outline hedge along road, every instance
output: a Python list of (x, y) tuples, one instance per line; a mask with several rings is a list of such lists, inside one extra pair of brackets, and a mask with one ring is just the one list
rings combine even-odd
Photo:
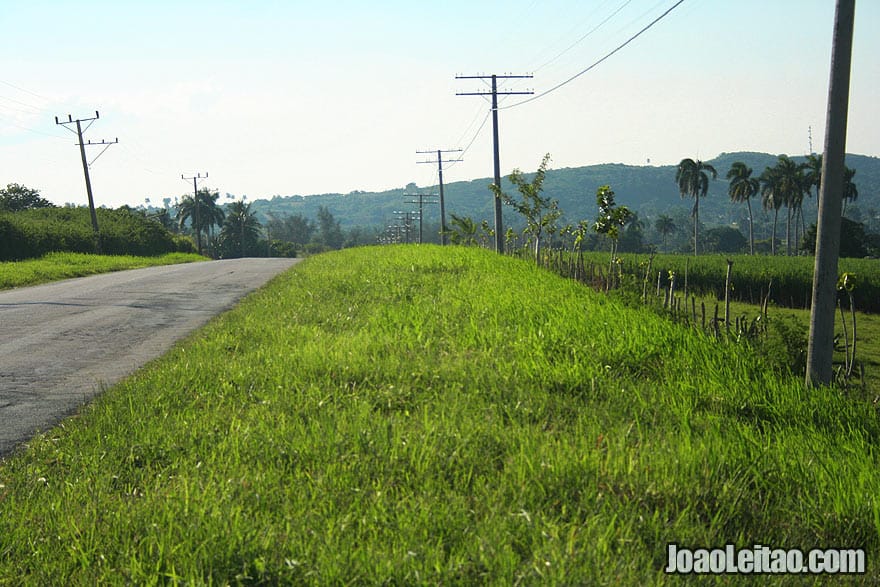
[(156, 267), (110, 273), (0, 292), (0, 459), (38, 432), (50, 428), (106, 388), (163, 354), (178, 340), (207, 322), (216, 315), (231, 308), (245, 295), (296, 263), (299, 259), (247, 258)]

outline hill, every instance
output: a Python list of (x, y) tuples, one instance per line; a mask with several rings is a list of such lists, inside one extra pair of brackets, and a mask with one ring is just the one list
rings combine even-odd
[[(557, 198), (568, 222), (594, 218), (596, 214), (595, 193), (599, 185), (611, 185), (617, 195), (617, 203), (631, 207), (642, 219), (651, 220), (660, 214), (689, 213), (690, 205), (682, 200), (674, 180), (675, 166), (635, 166), (619, 164), (604, 164), (589, 166), (548, 170), (545, 181), (544, 194)], [(263, 218), (269, 215), (301, 214), (308, 218), (316, 218), (319, 205), (327, 207), (344, 228), (386, 226), (394, 217), (394, 211), (413, 207), (404, 203), (405, 194), (436, 191), (436, 187), (410, 184), (405, 187), (378, 192), (356, 191), (346, 194), (276, 196), (269, 200), (255, 200), (252, 208)], [(776, 162), (777, 156), (765, 153), (738, 152), (722, 154), (709, 161), (719, 173), (719, 179), (711, 183), (708, 196), (701, 204), (701, 220), (708, 225), (726, 225), (743, 221), (746, 207), (729, 202), (725, 174), (734, 161), (743, 161), (754, 169), (756, 175)], [(489, 177), (468, 181), (453, 182), (445, 185), (447, 215), (453, 213), (479, 220), (492, 220), (492, 201), (488, 186), (493, 181)], [(855, 180), (859, 190), (859, 197), (855, 204), (864, 219), (872, 209), (871, 217), (880, 213), (880, 158), (852, 154), (847, 156), (847, 165), (856, 169)], [(439, 213), (438, 206), (427, 206), (425, 210), (425, 221), (438, 221)], [(815, 198), (809, 198), (803, 207), (807, 218), (815, 217), (816, 208)], [(505, 210), (505, 226), (520, 220), (512, 210)], [(511, 193), (513, 188), (505, 178), (502, 188)], [(760, 208), (759, 203), (753, 206), (757, 214)], [(797, 161), (803, 161), (805, 157), (793, 157)]]

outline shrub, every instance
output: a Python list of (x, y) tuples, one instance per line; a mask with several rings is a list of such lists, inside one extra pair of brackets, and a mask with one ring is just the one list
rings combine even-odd
[[(41, 257), (50, 252), (68, 252), (95, 253), (96, 249), (89, 211), (85, 208), (44, 208), (0, 213), (0, 261), (10, 261)], [(111, 210), (97, 209), (103, 253), (117, 255), (156, 256), (171, 252), (192, 252), (192, 247), (185, 244), (157, 222), (127, 209)]]

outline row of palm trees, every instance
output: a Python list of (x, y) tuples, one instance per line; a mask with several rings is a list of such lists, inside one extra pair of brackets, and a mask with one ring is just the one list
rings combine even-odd
[[(760, 194), (763, 209), (774, 211), (771, 253), (776, 255), (776, 236), (779, 210), (783, 207), (787, 209), (786, 228), (786, 254), (791, 255), (791, 243), (800, 241), (801, 236), (806, 230), (802, 209), (804, 197), (811, 197), (814, 187), (818, 198), (822, 177), (822, 155), (810, 154), (804, 163), (798, 164), (786, 155), (780, 155), (775, 165), (767, 168), (757, 177), (753, 177), (753, 170), (742, 162), (734, 162), (726, 175), (728, 182), (728, 194), (732, 201), (747, 203), (749, 218), (749, 240), (750, 254), (754, 254), (753, 220), (751, 199)], [(695, 198), (692, 213), (694, 220), (694, 254), (698, 255), (699, 199), (707, 195), (710, 179), (717, 179), (717, 172), (713, 165), (686, 157), (678, 166), (675, 179), (682, 196)], [(858, 190), (853, 180), (856, 170), (845, 167), (843, 202), (854, 201), (858, 196)], [(794, 220), (795, 239), (791, 238), (792, 220)]]
[[(225, 211), (218, 205), (219, 193), (203, 189), (198, 191), (195, 197), (188, 195), (181, 198), (176, 206), (178, 227), (182, 230), (189, 224), (195, 236), (198, 254), (203, 254), (203, 235), (207, 238), (207, 242), (211, 243), (214, 256), (222, 251), (223, 256), (246, 256), (259, 239), (261, 226), (255, 215), (251, 210), (251, 204), (241, 200), (230, 203)], [(215, 238), (214, 227), (220, 227), (219, 235)]]

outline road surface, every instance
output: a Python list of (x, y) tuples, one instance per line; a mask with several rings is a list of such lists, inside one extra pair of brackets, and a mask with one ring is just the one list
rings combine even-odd
[(0, 292), (0, 458), (39, 431), (48, 429), (106, 388), (167, 351), (176, 341), (203, 325), (214, 316), (233, 307), (239, 299), (293, 265), (298, 259), (247, 258), (156, 267), (111, 273)]

